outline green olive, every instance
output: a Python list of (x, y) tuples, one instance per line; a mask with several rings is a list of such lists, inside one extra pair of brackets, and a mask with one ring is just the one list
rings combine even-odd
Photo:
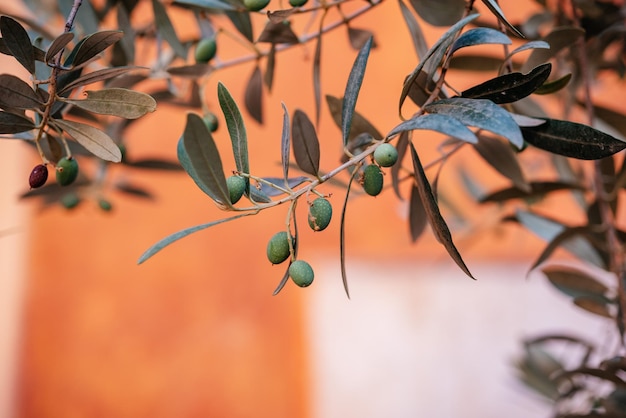
[(250, 11), (259, 11), (265, 8), (270, 2), (270, 0), (243, 0), (244, 4), (246, 8)]
[(286, 231), (281, 231), (272, 236), (267, 246), (267, 257), (269, 261), (273, 264), (279, 264), (285, 261), (290, 255), (289, 244), (288, 239), (289, 239), (288, 235)]
[(71, 192), (63, 195), (60, 199), (60, 204), (67, 209), (72, 209), (79, 205), (81, 201), (80, 197), (75, 193)]
[(309, 0), (289, 0), (289, 4), (293, 7), (299, 7), (304, 6), (307, 2)]
[(214, 113), (210, 112), (205, 115), (203, 119), (205, 124), (211, 133), (215, 132), (218, 128), (219, 124), (219, 121), (217, 117)]
[(309, 226), (315, 231), (321, 231), (325, 229), (329, 224), (331, 220), (332, 216), (332, 206), (328, 200), (322, 197), (315, 199), (309, 208), (308, 219)]
[(215, 57), (217, 49), (217, 45), (215, 37), (208, 37), (200, 40), (196, 46), (195, 51), (195, 59), (197, 63), (206, 63)]
[(300, 287), (308, 287), (313, 282), (314, 278), (314, 272), (310, 264), (305, 261), (301, 260), (295, 260), (290, 266), (288, 270), (289, 276), (293, 279), (294, 283)]
[(398, 159), (398, 153), (395, 147), (388, 143), (383, 143), (375, 149), (374, 154), (374, 159), (376, 163), (383, 167), (390, 167), (394, 165)]
[(63, 157), (57, 162), (56, 169), (56, 179), (58, 184), (62, 186), (67, 186), (73, 183), (76, 179), (78, 175), (79, 168), (76, 159)]
[(241, 198), (246, 188), (246, 181), (243, 177), (234, 175), (227, 178), (226, 181), (229, 193), (231, 203), (234, 204), (238, 202)]
[(103, 198), (99, 198), (101, 199), (98, 199), (98, 205), (102, 211), (108, 212), (111, 211), (113, 207), (111, 203), (107, 200)]
[(372, 196), (377, 196), (382, 191), (383, 185), (383, 175), (380, 169), (377, 165), (372, 164), (367, 166), (364, 170), (363, 181), (363, 186), (366, 193)]

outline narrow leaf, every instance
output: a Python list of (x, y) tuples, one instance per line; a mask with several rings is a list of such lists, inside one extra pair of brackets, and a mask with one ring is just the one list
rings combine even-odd
[(409, 206), (409, 229), (412, 242), (416, 242), (425, 230), (428, 220), (426, 212), (420, 196), (419, 189), (416, 184), (412, 184)]
[(610, 309), (610, 302), (606, 298), (602, 298), (594, 296), (581, 296), (574, 298), (573, 303), (577, 306), (586, 311), (606, 318), (613, 319), (615, 318)]
[(496, 0), (483, 0), (483, 2), (498, 19), (501, 22), (510, 30), (515, 34), (521, 38), (524, 38), (524, 35), (507, 20), (503, 12), (499, 6)]
[[(248, 153), (247, 134), (243, 118), (238, 108), (236, 103), (225, 86), (220, 81), (218, 84), (218, 98), (220, 106), (224, 115), (230, 137), (237, 170), (242, 173), (250, 174)], [(249, 192), (249, 183), (246, 188)]]
[(152, 5), (155, 23), (158, 31), (165, 41), (169, 44), (176, 55), (184, 59), (186, 58), (187, 50), (180, 40), (178, 36), (164, 6), (159, 0), (152, 0)]
[(50, 122), (63, 130), (71, 136), (87, 150), (96, 156), (106, 161), (117, 162), (121, 162), (121, 152), (118, 146), (107, 134), (92, 126), (77, 122), (59, 119), (54, 119)]
[(414, 146), (410, 143), (410, 147), (414, 170), (416, 185), (418, 189), (420, 198), (430, 225), (437, 239), (444, 247), (450, 256), (461, 269), (464, 272), (472, 279), (474, 279), (464, 262), (453, 242), (451, 234), (449, 229), (439, 210), (438, 204), (435, 198), (429, 182), (426, 176), (422, 165)]
[(6, 47), (21, 65), (31, 74), (35, 74), (35, 51), (27, 32), (21, 24), (15, 20), (7, 16), (0, 16), (0, 31)]
[(511, 59), (515, 55), (521, 52), (526, 51), (532, 49), (550, 49), (550, 45), (547, 42), (539, 40), (540, 41), (531, 41), (524, 44), (516, 48), (507, 55), (505, 61)]
[(250, 114), (258, 123), (263, 124), (263, 116), (262, 95), (263, 91), (262, 84), (262, 75), (259, 66), (256, 65), (246, 87), (245, 94), (245, 104), (246, 108)]
[(530, 192), (531, 188), (524, 175), (518, 160), (517, 156), (512, 149), (509, 144), (497, 138), (480, 134), (479, 141), (474, 147), (481, 157), (498, 172), (512, 181), (515, 186), (520, 190), (526, 192)]
[(434, 26), (448, 26), (452, 25), (462, 17), (465, 7), (465, 1), (461, 0), (410, 0), (410, 3), (418, 15), (428, 23)]
[[(286, 267), (285, 272), (281, 280), (273, 292), (273, 296), (277, 295), (281, 291), (288, 281), (289, 277), (289, 267), (291, 266), (292, 260), (296, 259), (298, 254), (299, 242), (297, 222), (297, 218), (294, 216), (292, 211), (291, 218), (293, 225), (294, 232), (293, 236), (289, 230), (288, 233), (292, 238), (293, 246), (293, 252), (292, 257), (290, 257), (288, 266)], [(295, 211), (295, 205), (291, 209)]]
[(64, 32), (56, 38), (54, 40), (47, 49), (45, 57), (46, 62), (52, 61), (56, 55), (60, 53), (74, 38), (74, 34), (70, 32)]
[(444, 114), (438, 114), (433, 114), (421, 115), (401, 123), (393, 129), (388, 135), (391, 136), (406, 131), (416, 130), (416, 129), (437, 131), (442, 133), (469, 143), (477, 143), (478, 139), (473, 132), (466, 127), (463, 123), (451, 116)]
[(224, 1), (218, 0), (175, 0), (172, 4), (177, 4), (183, 6), (190, 6), (194, 8), (207, 9), (209, 10), (234, 11), (235, 7), (228, 3)]
[(534, 49), (521, 69), (522, 72), (526, 72), (547, 61), (558, 54), (561, 50), (574, 44), (580, 37), (584, 36), (584, 29), (573, 27), (557, 27), (550, 32), (543, 40), (550, 45), (550, 49)]
[(218, 220), (188, 228), (177, 232), (161, 240), (146, 250), (138, 260), (138, 264), (141, 264), (147, 260), (167, 246), (191, 234), (211, 227), (247, 216), (254, 215), (258, 212), (248, 212), (240, 214), (231, 217)]
[(364, 47), (371, 38), (371, 48), (375, 48), (377, 47), (376, 43), (374, 39), (374, 34), (368, 30), (355, 28), (351, 26), (347, 26), (348, 37), (351, 47), (356, 50), (359, 51)]
[(354, 170), (351, 176), (346, 189), (346, 193), (343, 205), (342, 210), (340, 221), (340, 265), (342, 281), (346, 296), (350, 299), (346, 268), (345, 261), (345, 228), (346, 214), (348, 203), (350, 193), (353, 182), (357, 175), (360, 170)]
[(250, 13), (243, 13), (237, 10), (232, 11), (228, 10), (224, 12), (231, 21), (240, 34), (242, 34), (250, 43), (254, 42), (253, 30), (251, 21), (250, 17)]
[(474, 126), (494, 133), (504, 137), (519, 149), (523, 147), (524, 143), (524, 139), (518, 125), (508, 112), (491, 101), (482, 99), (470, 99), (458, 98), (445, 99), (435, 102), (425, 107), (425, 110), (430, 113), (445, 114), (452, 116), (467, 125)]
[(72, 82), (68, 83), (58, 90), (58, 94), (61, 95), (73, 89), (97, 82), (109, 80), (116, 77), (141, 68), (142, 67), (128, 66), (124, 66), (122, 67), (105, 68), (103, 69), (94, 71), (79, 77)]
[(353, 114), (355, 109), (357, 99), (362, 83), (373, 39), (371, 36), (359, 52), (351, 70), (347, 83), (343, 99), (342, 114), (342, 127), (343, 145), (346, 147), (349, 137)]
[(263, 80), (269, 92), (271, 92), (273, 84), (274, 75), (276, 66), (276, 45), (271, 43), (270, 49), (267, 56), (267, 60), (266, 69), (264, 75)]
[(219, 152), (210, 132), (201, 117), (195, 114), (189, 113), (183, 135), (179, 141), (178, 150), (178, 157), (183, 167), (201, 189), (219, 205), (227, 207), (232, 207), (220, 156)]
[(319, 141), (314, 126), (306, 114), (300, 110), (296, 110), (292, 119), (292, 141), (294, 156), (298, 167), (303, 171), (314, 176), (318, 176), (320, 155)]
[(487, 99), (492, 101), (497, 104), (509, 103), (517, 101), (529, 95), (534, 92), (544, 84), (550, 74), (552, 65), (550, 63), (546, 63), (535, 68), (527, 74), (518, 73), (516, 72), (503, 75), (487, 81), (462, 92), (461, 96), (465, 98), (482, 99)]
[(561, 90), (567, 86), (571, 79), (572, 75), (573, 74), (569, 73), (553, 81), (545, 83), (534, 91), (534, 94), (540, 94), (542, 95), (551, 94)]
[(23, 116), (0, 110), (0, 134), (13, 134), (27, 131), (35, 128), (35, 126), (31, 119), (27, 118)]
[(409, 139), (410, 135), (410, 131), (402, 131), (399, 136), (396, 145), (396, 149), (398, 153), (398, 159), (396, 163), (391, 167), (390, 171), (392, 182), (392, 187), (396, 195), (400, 200), (404, 200), (399, 188), (400, 180), (399, 176), (402, 171), (402, 162), (408, 148)]
[(60, 97), (57, 100), (68, 103), (93, 113), (117, 116), (128, 119), (136, 119), (150, 112), (155, 112), (157, 104), (155, 100), (148, 94), (131, 90), (118, 88), (110, 88), (106, 89), (93, 91), (86, 91), (87, 99), (80, 100), (76, 99), (68, 99)]
[[(351, 141), (359, 135), (365, 133), (369, 134), (373, 138), (380, 139), (384, 136), (362, 115), (358, 112), (353, 112), (351, 127), (348, 140)], [(342, 119), (343, 99), (335, 97), (327, 94), (325, 97), (330, 112), (337, 127), (341, 129), (342, 125)]]
[(489, 28), (474, 28), (465, 32), (460, 36), (457, 39), (453, 44), (450, 49), (451, 54), (462, 48), (478, 45), (493, 44), (510, 45), (512, 42), (510, 38), (501, 32), (497, 30)]
[(299, 43), (299, 39), (293, 30), (289, 21), (287, 20), (283, 20), (279, 22), (275, 22), (269, 21), (257, 40), (257, 43), (262, 42), (276, 44), (295, 44)]
[(415, 18), (412, 13), (402, 0), (398, 0), (399, 7), (400, 7), (403, 18), (411, 36), (411, 39), (418, 59), (426, 54), (428, 50), (425, 40), (424, 34), (420, 27), (418, 22)]
[(43, 103), (42, 101), (35, 92), (26, 82), (15, 76), (10, 74), (0, 74), (0, 106), (6, 108), (28, 109), (35, 108), (39, 108)]
[(529, 190), (524, 190), (517, 187), (511, 187), (498, 190), (487, 195), (479, 199), (480, 203), (493, 202), (503, 202), (514, 199), (531, 199), (542, 198), (549, 193), (566, 190), (581, 190), (584, 188), (580, 185), (557, 181), (551, 182), (539, 182), (535, 181), (527, 184)]
[(626, 143), (617, 139), (612, 136), (583, 124), (563, 120), (545, 119), (546, 123), (536, 127), (523, 127), (522, 131), (525, 141), (541, 149), (557, 154), (578, 159), (591, 160), (604, 158), (614, 154), (626, 148)]
[(316, 115), (316, 122), (319, 123), (319, 119), (321, 110), (321, 57), (322, 37), (321, 34), (317, 38), (315, 51), (313, 63), (313, 85), (315, 105)]
[(558, 265), (547, 266), (541, 269), (553, 286), (563, 293), (573, 298), (584, 297), (588, 296), (597, 297), (607, 300), (605, 296), (608, 291), (608, 287), (599, 281), (594, 277), (588, 273), (575, 267)]
[(287, 182), (289, 170), (290, 158), (290, 132), (291, 132), (289, 115), (285, 104), (281, 102), (281, 104), (283, 111), (283, 122), (281, 140), (281, 162), (283, 170), (283, 177), (286, 183)]
[(68, 57), (68, 60), (72, 66), (78, 66), (90, 60), (121, 39), (125, 35), (120, 31), (109, 30), (94, 33), (83, 39), (81, 41), (75, 48), (76, 51)]

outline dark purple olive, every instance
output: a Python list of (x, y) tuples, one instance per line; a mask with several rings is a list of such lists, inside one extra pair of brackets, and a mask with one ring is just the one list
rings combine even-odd
[(48, 170), (46, 165), (40, 164), (33, 168), (30, 174), (29, 179), (29, 184), (32, 189), (42, 187), (46, 183), (48, 176)]

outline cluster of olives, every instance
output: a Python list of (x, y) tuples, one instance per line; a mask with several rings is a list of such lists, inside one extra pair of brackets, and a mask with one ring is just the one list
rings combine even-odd
[(363, 187), (366, 193), (372, 196), (377, 196), (382, 191), (384, 180), (382, 171), (380, 167), (391, 167), (398, 161), (398, 153), (395, 147), (388, 143), (383, 143), (376, 148), (373, 154), (375, 164), (366, 165), (363, 171), (362, 182)]
[[(55, 167), (56, 179), (57, 183), (61, 186), (67, 186), (73, 183), (77, 178), (79, 169), (78, 166), (78, 162), (72, 157), (62, 157), (57, 163)], [(32, 189), (41, 187), (46, 183), (48, 176), (48, 169), (46, 164), (39, 164), (32, 169), (29, 178), (29, 184)]]

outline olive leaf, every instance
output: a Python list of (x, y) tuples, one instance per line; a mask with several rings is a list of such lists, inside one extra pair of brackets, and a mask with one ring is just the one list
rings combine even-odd
[(547, 61), (558, 54), (563, 49), (572, 45), (585, 34), (584, 29), (573, 27), (557, 27), (550, 32), (543, 40), (550, 45), (550, 49), (534, 49), (531, 53), (527, 60), (523, 65), (521, 69), (522, 72), (526, 72)]
[(543, 197), (547, 194), (557, 191), (570, 190), (583, 190), (584, 188), (580, 185), (557, 181), (548, 181), (542, 182), (534, 181), (527, 184), (528, 188), (525, 190), (516, 186), (498, 190), (480, 198), (479, 203), (496, 202), (504, 202), (513, 199), (526, 199), (539, 198)]
[(515, 34), (521, 38), (524, 38), (524, 35), (507, 20), (503, 12), (499, 6), (496, 0), (483, 0), (483, 2), (498, 19), (501, 22), (510, 30)]
[(123, 32), (114, 30), (108, 30), (94, 33), (82, 39), (76, 46), (66, 60), (65, 64), (66, 66), (70, 65), (76, 67), (90, 60), (118, 41), (124, 36)]
[(281, 104), (283, 111), (283, 122), (281, 138), (281, 163), (283, 170), (283, 177), (286, 183), (288, 179), (290, 156), (290, 123), (289, 114), (285, 104), (281, 102)]
[(343, 204), (340, 220), (340, 267), (343, 286), (347, 297), (350, 299), (346, 268), (345, 261), (345, 229), (346, 213), (350, 194), (353, 182), (359, 172), (360, 171), (355, 169), (352, 173), (350, 179), (346, 188), (346, 193)]
[(117, 162), (121, 162), (121, 150), (117, 145), (107, 134), (92, 126), (77, 122), (59, 119), (53, 119), (49, 122), (63, 130), (71, 136), (88, 151), (98, 157), (106, 161)]
[(314, 176), (318, 176), (319, 168), (320, 153), (319, 142), (314, 126), (306, 114), (300, 110), (295, 110), (292, 120), (292, 141), (294, 156), (298, 167), (303, 171)]
[(550, 74), (552, 65), (550, 63), (546, 63), (535, 68), (527, 74), (524, 74), (516, 72), (502, 75), (461, 92), (461, 97), (477, 99), (487, 99), (497, 104), (510, 103), (517, 101), (533, 93), (544, 84)]
[(626, 148), (626, 143), (612, 136), (586, 125), (568, 121), (545, 118), (546, 123), (535, 127), (521, 127), (524, 140), (536, 147), (557, 154), (569, 157), (586, 160), (592, 160), (604, 158), (614, 154)]
[[(71, 90), (87, 85), (98, 82), (109, 80), (134, 70), (142, 69), (144, 67), (126, 66), (121, 67), (106, 68), (99, 70), (97, 70), (81, 76), (80, 77), (80, 72), (70, 72), (79, 75), (77, 78), (70, 82), (66, 83), (56, 91), (61, 95)], [(146, 76), (139, 76), (143, 79)]]
[[(359, 135), (365, 133), (369, 134), (373, 138), (379, 139), (383, 137), (381, 133), (362, 115), (359, 112), (355, 111), (353, 113), (350, 131), (348, 140), (351, 141)], [(337, 127), (341, 129), (342, 119), (343, 99), (335, 97), (327, 94), (325, 97), (330, 112)]]
[(282, 20), (279, 22), (275, 22), (269, 21), (257, 40), (257, 43), (262, 42), (276, 44), (295, 44), (299, 43), (299, 38), (293, 31), (289, 22)]
[(403, 0), (397, 0), (400, 7), (403, 18), (411, 36), (411, 40), (413, 44), (416, 54), (417, 58), (424, 56), (428, 50), (425, 40), (424, 34), (420, 27), (418, 22), (413, 15), (409, 8), (404, 4)]
[(0, 106), (6, 108), (26, 109), (39, 108), (43, 103), (39, 96), (36, 93), (26, 82), (15, 76), (10, 74), (0, 74)]
[(609, 290), (607, 286), (587, 272), (573, 266), (555, 265), (546, 266), (541, 269), (542, 273), (546, 276), (551, 284), (557, 289), (568, 296), (574, 298), (591, 296), (600, 298), (606, 300), (606, 295)]
[(409, 205), (409, 229), (412, 242), (416, 242), (425, 230), (428, 220), (425, 209), (420, 196), (418, 187), (413, 183), (411, 190)]
[(232, 208), (219, 152), (210, 132), (202, 119), (197, 114), (188, 113), (186, 124), (183, 134), (178, 143), (177, 150), (178, 158), (182, 166), (202, 191), (218, 204), (228, 208)]
[(28, 131), (34, 128), (35, 126), (32, 120), (26, 117), (22, 116), (12, 113), (0, 110), (0, 134), (13, 134)]
[(31, 74), (35, 74), (35, 51), (27, 32), (21, 24), (15, 20), (7, 16), (0, 16), (0, 30), (5, 46), (20, 64)]
[(258, 123), (263, 124), (263, 90), (262, 88), (263, 78), (258, 64), (253, 71), (246, 87), (244, 101), (246, 108), (250, 114)]
[(402, 166), (402, 162), (408, 148), (409, 139), (410, 135), (410, 131), (402, 131), (399, 136), (396, 145), (396, 149), (398, 153), (398, 159), (396, 163), (391, 167), (390, 172), (392, 183), (392, 187), (396, 195), (400, 200), (404, 200), (402, 195), (401, 195), (399, 186), (400, 182), (400, 174), (403, 168)]
[(176, 55), (184, 59), (187, 54), (187, 48), (181, 43), (167, 12), (163, 4), (158, 0), (152, 0), (152, 5), (155, 24), (158, 32), (170, 46)]
[(460, 121), (450, 115), (433, 113), (433, 114), (420, 115), (401, 123), (391, 130), (388, 136), (392, 136), (405, 131), (418, 130), (416, 129), (437, 131), (442, 133), (469, 143), (477, 143), (478, 140), (475, 134)]
[(212, 10), (220, 11), (234, 11), (235, 7), (227, 2), (219, 0), (176, 0), (172, 3), (183, 6), (190, 6), (194, 8), (205, 9), (209, 11), (214, 11)]
[[(237, 170), (241, 173), (250, 174), (248, 153), (247, 134), (243, 118), (235, 101), (226, 87), (220, 81), (218, 84), (218, 98), (220, 106), (224, 115), (230, 137)], [(246, 178), (246, 195), (250, 190), (249, 179)]]
[(512, 42), (510, 38), (501, 32), (497, 30), (489, 28), (472, 28), (460, 35), (450, 48), (450, 55), (462, 48), (476, 45), (493, 44), (510, 45)]
[(429, 223), (437, 239), (444, 247), (453, 260), (470, 278), (474, 279), (453, 242), (450, 231), (446, 223), (439, 210), (438, 204), (436, 200), (425, 172), (414, 146), (411, 142), (409, 145), (413, 163), (416, 186)]
[(362, 49), (371, 37), (372, 41), (371, 49), (377, 47), (376, 43), (374, 39), (374, 35), (371, 31), (363, 29), (355, 28), (348, 25), (347, 30), (349, 41), (352, 48), (358, 51)]
[(321, 33), (317, 38), (314, 57), (313, 62), (313, 85), (315, 105), (316, 115), (316, 122), (319, 123), (319, 119), (321, 110), (321, 57), (322, 37)]
[(276, 45), (272, 43), (269, 51), (267, 57), (266, 69), (264, 74), (263, 81), (267, 88), (270, 93), (273, 85), (274, 76), (276, 65)]
[(233, 24), (240, 34), (244, 36), (250, 43), (254, 42), (253, 29), (250, 17), (250, 13), (243, 13), (237, 10), (225, 10), (225, 14)]
[(430, 113), (449, 115), (459, 120), (466, 125), (472, 126), (492, 132), (501, 136), (507, 139), (515, 146), (520, 149), (524, 146), (524, 140), (520, 128), (510, 114), (505, 110), (491, 101), (483, 99), (471, 99), (456, 97), (449, 99), (445, 99), (434, 102), (426, 106), (425, 110)]
[(434, 26), (449, 26), (454, 24), (462, 17), (465, 7), (465, 0), (410, 0), (410, 4), (418, 15), (428, 23)]
[(149, 94), (121, 88), (109, 88), (95, 91), (86, 91), (87, 99), (73, 99), (58, 97), (59, 101), (71, 104), (80, 108), (94, 113), (117, 116), (128, 119), (136, 119), (150, 112), (155, 112), (157, 103)]
[(359, 52), (351, 70), (346, 86), (343, 99), (341, 119), (342, 123), (341, 127), (344, 147), (347, 145), (351, 128), (352, 120), (358, 96), (362, 83), (367, 64), (370, 50), (372, 46), (373, 38), (371, 36)]
[(74, 34), (70, 32), (65, 32), (56, 38), (55, 38), (48, 48), (46, 52), (45, 59), (46, 62), (50, 62), (58, 54), (73, 40)]
[(514, 153), (509, 144), (497, 138), (484, 135), (479, 135), (479, 142), (474, 144), (474, 148), (485, 161), (497, 171), (504, 176), (512, 181), (515, 186), (519, 189), (526, 192), (530, 192), (531, 188), (524, 175), (516, 154)]

